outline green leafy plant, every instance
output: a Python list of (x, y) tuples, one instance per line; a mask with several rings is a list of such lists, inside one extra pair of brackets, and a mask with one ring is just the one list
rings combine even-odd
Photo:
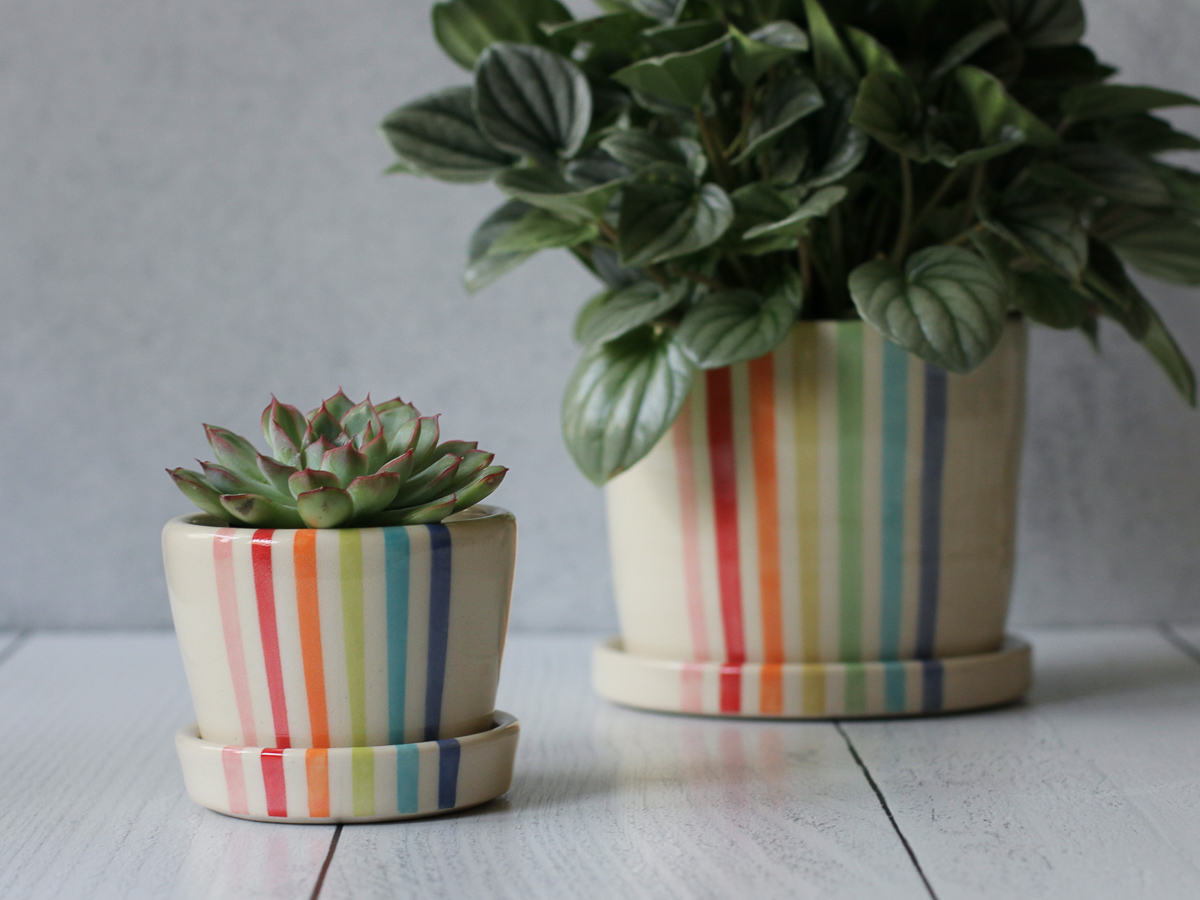
[(274, 528), (322, 528), (409, 525), (438, 522), (483, 500), (498, 487), (508, 470), (492, 465), (493, 454), (480, 450), (475, 442), (439, 441), (438, 417), (422, 417), (415, 407), (397, 398), (374, 406), (369, 399), (355, 405), (340, 391), (306, 416), (296, 408), (274, 400), (263, 412), (262, 428), (272, 454), (262, 455), (245, 439), (223, 428), (204, 426), (217, 463), (201, 462), (202, 473), (181, 468), (167, 471), (181, 491), (202, 510), (220, 519), (246, 526)]
[(1197, 388), (1191, 366), (1125, 268), (1184, 285), (1200, 285), (1200, 176), (1165, 155), (1200, 149), (1200, 141), (1175, 129), (1157, 111), (1198, 102), (1173, 91), (1111, 83), (1114, 72), (1081, 43), (1086, 21), (1079, 0), (600, 0), (601, 15), (577, 21), (555, 0), (446, 0), (433, 5), (435, 34), (452, 58), (473, 72), (473, 82), (402, 106), (381, 127), (400, 160), (393, 169), (455, 182), (493, 182), (510, 198), (480, 226), (471, 241), (465, 283), (476, 291), (543, 249), (565, 247), (605, 285), (583, 308), (575, 333), (586, 348), (563, 401), (565, 440), (582, 471), (599, 484), (641, 459), (674, 421), (697, 371), (755, 358), (775, 349), (796, 319), (863, 319), (905, 350), (953, 372), (971, 372), (995, 349), (1007, 318), (1017, 313), (1055, 329), (1079, 329), (1096, 344), (1101, 318), (1116, 322), (1150, 352), (1193, 406)]

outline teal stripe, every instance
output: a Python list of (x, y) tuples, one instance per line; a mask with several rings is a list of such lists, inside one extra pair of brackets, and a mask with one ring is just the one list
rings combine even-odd
[(390, 742), (398, 744), (405, 743), (405, 720), (410, 564), (410, 544), (407, 531), (404, 527), (384, 528), (387, 607), (387, 616), (389, 724)]
[(419, 763), (419, 750), (415, 744), (400, 744), (396, 746), (397, 756), (397, 811), (402, 814), (418, 812), (418, 794), (420, 770)]
[(885, 671), (885, 700), (887, 713), (902, 713), (906, 711), (907, 704), (906, 697), (906, 685), (907, 679), (905, 663), (897, 661), (884, 661)]
[(837, 347), (839, 422), (839, 518), (840, 593), (839, 648), (841, 662), (853, 662), (862, 658), (863, 580), (863, 451), (864, 415), (863, 328), (858, 322), (839, 327)]
[[(883, 368), (882, 501), (881, 555), (882, 561), (881, 617), (881, 659), (896, 660), (900, 656), (901, 616), (903, 597), (905, 490), (906, 455), (908, 436), (908, 381), (909, 359), (907, 352), (885, 340)], [(903, 678), (901, 674), (900, 698), (903, 698)], [(892, 684), (892, 672), (889, 668), (888, 685)]]

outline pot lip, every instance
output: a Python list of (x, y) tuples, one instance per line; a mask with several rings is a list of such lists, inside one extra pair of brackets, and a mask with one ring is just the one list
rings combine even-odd
[[(269, 529), (223, 523), (204, 512), (198, 511), (170, 519), (163, 529), (185, 529), (191, 533), (214, 536), (220, 532), (232, 531), (248, 538), (260, 530), (269, 530), (276, 534), (293, 535), (300, 531), (315, 532), (326, 531), (335, 533), (350, 532), (402, 530), (422, 528), (426, 525), (410, 525), (372, 526), (356, 528), (304, 529), (279, 528)], [(478, 504), (444, 519), (440, 524), (453, 528), (460, 525), (507, 520), (515, 520), (515, 515), (507, 509), (487, 504)]]

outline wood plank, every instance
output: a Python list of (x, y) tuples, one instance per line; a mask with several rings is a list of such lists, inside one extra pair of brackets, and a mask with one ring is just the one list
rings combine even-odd
[(836, 729), (828, 723), (786, 724), (747, 721), (734, 723), (630, 711), (596, 700), (589, 683), (591, 638), (513, 636), (506, 654), (500, 706), (521, 718), (522, 734), (514, 786), (507, 796), (474, 812), (395, 825), (346, 828), (325, 882), (325, 896), (412, 896), (429, 897), (612, 898), (847, 897), (927, 898), (927, 894), (900, 841)]
[(844, 727), (877, 782), (940, 900), (963, 898), (1179, 898), (1200, 896), (1200, 781), (1197, 777), (1197, 748), (1200, 744), (1200, 668), (1152, 628), (1034, 633), (1036, 685), (1027, 704), (993, 712), (920, 721), (845, 723)]
[(256, 824), (223, 817), (195, 806), (185, 795), (173, 743), (174, 730), (193, 716), (174, 636), (159, 633), (135, 635), (34, 634), (0, 669), (0, 796), (4, 797), (0, 826), (0, 896), (27, 898), (85, 897), (90, 898), (292, 898), (309, 896), (327, 852), (334, 828)]

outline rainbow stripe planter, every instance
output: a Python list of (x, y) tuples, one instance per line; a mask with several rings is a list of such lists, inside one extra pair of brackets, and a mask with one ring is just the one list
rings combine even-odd
[[(480, 735), (493, 729), (496, 693), (507, 623), (515, 558), (516, 524), (511, 514), (491, 507), (476, 507), (440, 524), (403, 527), (327, 530), (276, 530), (217, 527), (200, 515), (172, 520), (163, 531), (163, 548), (172, 612), (198, 720), (197, 741), (263, 754), (264, 765), (282, 751), (351, 748), (364, 759), (386, 747), (426, 745)], [(181, 753), (190, 786), (189, 758)]]
[[(1029, 650), (1006, 649), (1004, 632), (1014, 565), (1016, 491), (1024, 412), (1026, 332), (1023, 322), (1011, 322), (995, 355), (971, 376), (950, 375), (911, 357), (859, 322), (800, 323), (777, 352), (751, 363), (705, 373), (670, 433), (645, 460), (609, 484), (607, 497), (621, 642), (597, 651), (596, 683), (601, 694), (630, 705), (720, 715), (801, 717), (907, 714), (945, 710), (947, 661), (1016, 653), (999, 695), (965, 705), (989, 705), (1020, 696), (1028, 687)], [(660, 677), (662, 665), (686, 664), (675, 681), (673, 698), (628, 684), (614, 673), (641, 667), (645, 679)]]

